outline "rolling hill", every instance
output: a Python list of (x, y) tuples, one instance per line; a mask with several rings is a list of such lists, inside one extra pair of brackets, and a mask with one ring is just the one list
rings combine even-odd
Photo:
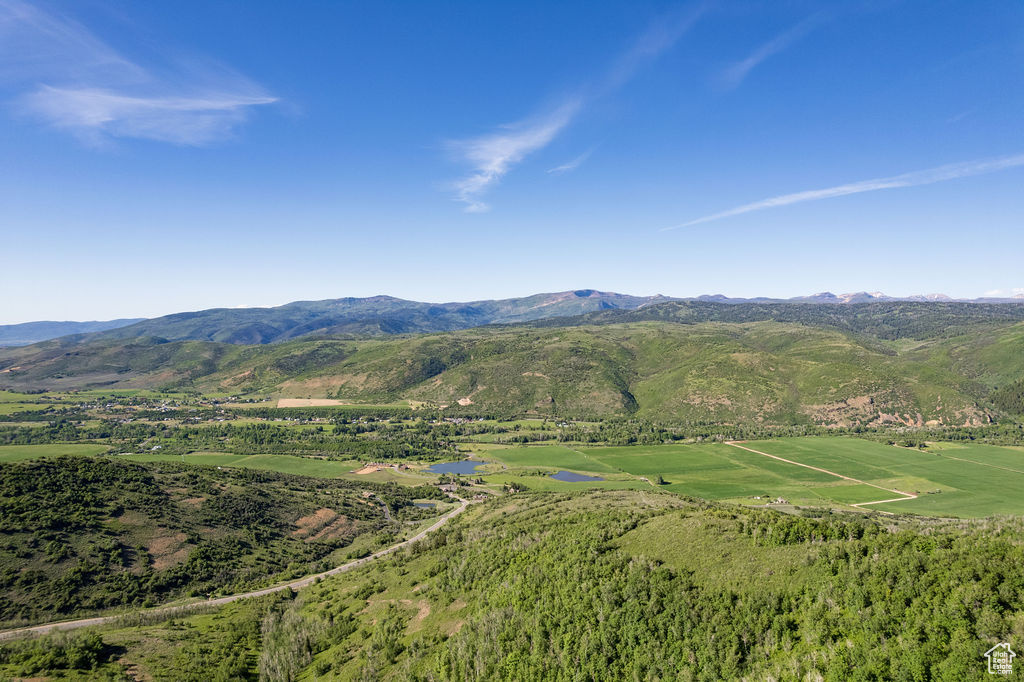
[(453, 410), (600, 416), (633, 414), (653, 418), (765, 423), (877, 424), (977, 424), (1024, 411), (1014, 400), (1024, 369), (1024, 326), (1017, 306), (907, 303), (883, 303), (836, 306), (726, 304), (670, 302), (633, 311), (604, 311), (570, 319), (419, 335), (352, 338), (308, 338), (263, 345), (144, 338), (74, 337), (0, 351), (0, 389), (187, 388), (216, 393), (338, 399), (359, 402), (407, 400)]

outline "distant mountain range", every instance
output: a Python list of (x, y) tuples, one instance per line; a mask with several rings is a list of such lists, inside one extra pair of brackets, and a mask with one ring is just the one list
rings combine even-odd
[(585, 289), (581, 290), (539, 294), (522, 298), (466, 302), (432, 303), (412, 301), (385, 296), (295, 302), (272, 308), (220, 309), (175, 314), (143, 321), (93, 336), (106, 339), (153, 337), (169, 341), (191, 340), (241, 344), (262, 344), (280, 342), (312, 335), (342, 335), (373, 336), (453, 331), (497, 323), (504, 324), (559, 317), (570, 317), (601, 310), (636, 309), (646, 305), (672, 300), (661, 296), (640, 297)]
[[(765, 424), (904, 425), (977, 425), (1024, 414), (1024, 304), (900, 301), (831, 304), (645, 300), (583, 291), (504, 301), (435, 306), (394, 299), (308, 303), (261, 310), (209, 311), (150, 320), (110, 331), (66, 337), (0, 351), (0, 390), (157, 389), (224, 393), (255, 398), (296, 398), (384, 404), (400, 401), (447, 410), (480, 410), (484, 414), (574, 416), (640, 415), (656, 419)], [(475, 326), (428, 334), (397, 333), (455, 326)], [(498, 319), (511, 323), (483, 325)]]
[(26, 345), (46, 340), (74, 334), (84, 334), (109, 330), (134, 324), (142, 321), (146, 318), (131, 318), (106, 321), (88, 321), (84, 322), (70, 321), (41, 321), (7, 325), (0, 325), (0, 346), (11, 346)]
[(943, 294), (930, 294), (898, 298), (875, 292), (860, 292), (837, 295), (829, 292), (786, 299), (762, 297), (732, 298), (720, 294), (681, 298), (662, 296), (638, 296), (584, 289), (508, 299), (442, 303), (417, 302), (386, 296), (303, 301), (267, 308), (223, 308), (180, 313), (149, 319), (124, 319), (96, 322), (34, 322), (0, 326), (0, 346), (19, 346), (71, 335), (88, 335), (88, 339), (124, 339), (148, 337), (169, 341), (199, 340), (241, 344), (262, 344), (284, 341), (310, 335), (386, 335), (453, 331), (491, 324), (509, 324), (576, 316), (600, 311), (635, 310), (656, 304), (677, 301), (691, 301), (727, 304), (803, 304), (846, 305), (887, 302), (1024, 303), (1024, 295), (1008, 298), (953, 299)]
[(861, 292), (838, 294), (823, 292), (807, 296), (792, 297), (787, 299), (762, 297), (750, 298), (731, 298), (720, 294), (699, 296), (692, 299), (679, 299), (683, 300), (695, 300), (724, 303), (800, 303), (823, 304), (851, 304), (877, 302), (907, 301), (914, 302), (935, 302), (990, 303), (1024, 303), (1024, 293), (1013, 297), (987, 297), (971, 299), (956, 299), (942, 293), (935, 293), (902, 297), (893, 297), (880, 292)]

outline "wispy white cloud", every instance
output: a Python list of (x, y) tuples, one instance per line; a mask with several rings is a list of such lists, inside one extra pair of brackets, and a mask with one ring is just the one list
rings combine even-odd
[(720, 74), (720, 80), (723, 87), (727, 89), (732, 89), (738, 87), (751, 71), (769, 58), (783, 51), (805, 35), (822, 22), (824, 14), (818, 13), (809, 17), (755, 49), (749, 56), (726, 69)]
[(583, 88), (561, 98), (558, 105), (530, 118), (502, 126), (495, 132), (467, 139), (451, 141), (447, 146), (461, 159), (471, 165), (472, 171), (464, 177), (450, 184), (457, 200), (464, 203), (466, 212), (486, 212), (490, 206), (481, 198), (485, 192), (499, 182), (512, 168), (530, 154), (545, 147), (570, 125), (583, 108), (590, 102), (623, 86), (638, 70), (673, 46), (694, 23), (705, 10), (705, 4), (698, 4), (664, 18), (634, 42), (631, 48), (617, 58), (612, 66), (595, 85)]
[(278, 101), (253, 82), (217, 64), (196, 62), (163, 64), (161, 69), (141, 65), (123, 55), (70, 17), (44, 11), (21, 0), (0, 0), (0, 82), (21, 93), (14, 98), (18, 112), (61, 130), (69, 131), (90, 144), (102, 144), (110, 138), (124, 137), (148, 139), (184, 145), (204, 145), (229, 137), (253, 107)]
[(954, 115), (947, 118), (945, 122), (948, 124), (956, 123), (978, 112), (978, 107), (973, 107), (969, 109), (958, 113)]
[(236, 125), (245, 120), (248, 107), (277, 101), (272, 97), (221, 92), (195, 93), (185, 96), (131, 96), (94, 88), (59, 88), (41, 85), (37, 90), (22, 97), (20, 101), (24, 111), (35, 114), (57, 128), (69, 130), (89, 141), (100, 143), (105, 136), (142, 138), (186, 145), (204, 145), (229, 136)]
[(589, 150), (565, 163), (551, 168), (546, 171), (549, 174), (560, 175), (574, 170), (587, 160), (592, 153), (593, 150)]
[(889, 177), (866, 180), (823, 189), (805, 191), (778, 196), (743, 205), (721, 212), (699, 218), (677, 225), (664, 228), (660, 231), (666, 231), (711, 222), (760, 210), (866, 192), (924, 185), (1000, 171), (1024, 165), (1024, 154), (993, 159), (970, 161), (945, 165), (934, 168)]
[(119, 54), (79, 23), (66, 16), (48, 13), (23, 0), (0, 0), (0, 81), (19, 83), (41, 78), (59, 78), (73, 80), (102, 77), (125, 82), (139, 81), (145, 78), (144, 70)]
[(577, 99), (568, 101), (551, 111), (537, 118), (505, 126), (503, 131), (467, 140), (451, 142), (450, 147), (466, 160), (474, 165), (474, 172), (454, 183), (457, 199), (465, 203), (467, 212), (485, 212), (490, 207), (480, 199), (480, 195), (497, 182), (517, 163), (530, 153), (544, 147), (569, 124), (579, 110), (581, 102)]
[(706, 1), (682, 7), (663, 16), (635, 40), (629, 49), (619, 55), (598, 85), (593, 96), (597, 97), (611, 92), (625, 85), (635, 74), (674, 46), (692, 27), (707, 10), (710, 3)]

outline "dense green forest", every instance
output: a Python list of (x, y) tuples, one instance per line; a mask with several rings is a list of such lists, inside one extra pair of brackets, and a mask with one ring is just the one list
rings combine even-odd
[[(348, 575), (331, 578), (291, 598), (286, 595), (230, 605), (215, 620), (201, 615), (173, 622), (106, 629), (92, 648), (116, 650), (155, 680), (306, 679), (395, 680), (722, 680), (726, 679), (923, 680), (986, 680), (983, 652), (994, 643), (1024, 635), (1024, 528), (1017, 519), (962, 523), (822, 513), (797, 516), (689, 501), (654, 492), (619, 491), (566, 495), (521, 493), (485, 504), (400, 555)], [(33, 644), (5, 653), (8, 674), (30, 673)], [(176, 654), (143, 643), (150, 637), (174, 637)]]

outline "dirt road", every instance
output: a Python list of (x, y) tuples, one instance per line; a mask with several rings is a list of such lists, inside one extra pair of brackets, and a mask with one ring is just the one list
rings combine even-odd
[[(196, 609), (222, 605), (243, 599), (262, 596), (285, 590), (299, 590), (312, 584), (319, 579), (348, 571), (399, 550), (420, 540), (430, 533), (442, 527), (451, 519), (464, 511), (472, 503), (459, 497), (460, 506), (444, 515), (431, 526), (408, 539), (373, 553), (365, 557), (348, 562), (326, 571), (282, 584), (258, 590), (196, 602), (166, 606), (140, 611), (144, 615), (164, 614), (175, 615)], [(0, 640), (12, 639), (18, 637), (38, 635), (87, 627), (109, 624), (129, 614), (114, 615), (55, 622), (0, 632)]]

